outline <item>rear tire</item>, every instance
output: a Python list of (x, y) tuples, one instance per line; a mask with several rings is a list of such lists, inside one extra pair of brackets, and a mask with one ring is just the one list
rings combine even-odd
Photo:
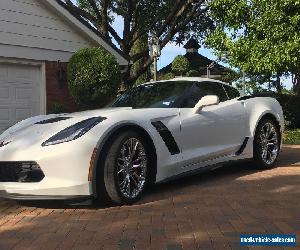
[(103, 175), (103, 182), (106, 193), (113, 202), (117, 204), (132, 204), (139, 200), (142, 196), (144, 194), (149, 174), (149, 151), (142, 137), (137, 133), (133, 131), (125, 131), (112, 138), (112, 141), (108, 147), (104, 162)]
[(268, 169), (273, 168), (278, 158), (280, 147), (280, 142), (281, 138), (280, 135), (280, 131), (277, 124), (273, 120), (269, 119), (262, 119), (259, 123), (256, 129), (253, 146), (254, 157), (253, 160), (258, 167), (262, 169)]

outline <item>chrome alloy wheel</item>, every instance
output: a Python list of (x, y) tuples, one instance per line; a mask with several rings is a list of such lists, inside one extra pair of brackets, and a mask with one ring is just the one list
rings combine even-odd
[(127, 198), (133, 199), (137, 197), (142, 191), (144, 187), (146, 182), (147, 166), (147, 160), (146, 151), (142, 143), (138, 139), (134, 138), (131, 138), (124, 142), (121, 148), (119, 156), (117, 160), (117, 176), (119, 188), (122, 194)]
[(269, 165), (273, 164), (276, 159), (278, 155), (279, 148), (278, 135), (277, 129), (275, 127), (273, 123), (267, 122), (261, 129), (260, 133), (260, 137), (261, 155), (264, 162)]

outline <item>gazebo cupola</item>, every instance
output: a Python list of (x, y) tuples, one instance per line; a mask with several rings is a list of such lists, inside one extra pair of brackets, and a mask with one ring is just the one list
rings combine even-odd
[(201, 47), (196, 39), (192, 38), (186, 43), (187, 44), (183, 47), (185, 48), (187, 53), (198, 53), (199, 48)]

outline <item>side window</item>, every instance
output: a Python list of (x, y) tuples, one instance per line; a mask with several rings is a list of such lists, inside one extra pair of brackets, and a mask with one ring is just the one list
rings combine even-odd
[(195, 83), (183, 93), (182, 98), (180, 103), (180, 107), (183, 108), (194, 108), (200, 99), (206, 95), (196, 83)]
[(229, 98), (230, 99), (234, 99), (238, 97), (240, 97), (240, 92), (236, 89), (233, 87), (223, 84), (223, 86), (225, 89)]
[(220, 102), (223, 102), (228, 100), (227, 94), (226, 93), (221, 83), (215, 82), (200, 82), (197, 84), (204, 94), (205, 95), (215, 95), (219, 97)]

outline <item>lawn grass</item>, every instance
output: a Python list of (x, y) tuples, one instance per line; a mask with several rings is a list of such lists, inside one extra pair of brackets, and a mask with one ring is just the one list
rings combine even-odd
[(284, 134), (284, 142), (285, 144), (289, 144), (300, 145), (300, 129), (295, 129), (297, 130), (286, 130)]

